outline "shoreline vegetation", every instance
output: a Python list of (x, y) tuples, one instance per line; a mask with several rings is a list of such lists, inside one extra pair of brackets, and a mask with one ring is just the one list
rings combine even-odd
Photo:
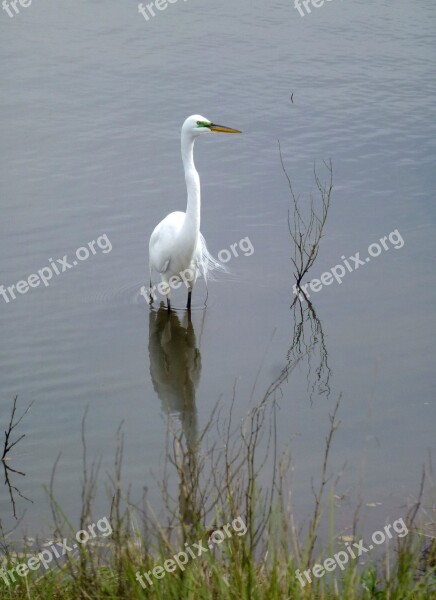
[[(73, 600), (110, 598), (114, 600), (159, 599), (281, 599), (399, 599), (427, 600), (436, 596), (436, 510), (431, 460), (424, 470), (416, 500), (401, 517), (403, 536), (393, 536), (389, 544), (381, 545), (382, 553), (366, 553), (362, 560), (351, 560), (342, 568), (318, 578), (312, 575), (312, 583), (301, 584), (301, 573), (350, 546), (358, 547), (360, 540), (371, 536), (359, 530), (359, 509), (355, 513), (347, 536), (334, 534), (334, 491), (339, 477), (330, 471), (329, 458), (335, 434), (339, 426), (340, 397), (330, 415), (319, 482), (313, 484), (311, 517), (303, 524), (298, 524), (292, 506), (292, 494), (288, 479), (291, 462), (288, 453), (278, 454), (276, 444), (277, 405), (274, 398), (265, 396), (240, 423), (233, 423), (232, 414), (236, 392), (228, 415), (222, 419), (223, 409), (218, 402), (209, 421), (201, 432), (189, 430), (193, 423), (181, 423), (168, 416), (167, 441), (167, 462), (161, 488), (162, 505), (157, 513), (148, 503), (146, 493), (138, 504), (133, 502), (128, 491), (122, 490), (123, 434), (119, 427), (113, 474), (109, 475), (107, 517), (93, 515), (93, 506), (99, 473), (99, 463), (88, 464), (85, 431), (86, 413), (82, 423), (83, 464), (82, 512), (78, 525), (71, 524), (55, 499), (56, 462), (47, 492), (53, 516), (53, 540), (68, 546), (80, 530), (91, 530), (90, 524), (105, 521), (104, 535), (78, 545), (77, 550), (54, 558), (47, 569), (29, 570), (25, 577), (15, 574), (15, 581), (0, 579), (0, 599), (54, 599)], [(6, 572), (29, 560), (34, 552), (13, 550), (4, 531), (0, 533), (2, 571)], [(180, 569), (162, 575), (156, 568), (184, 550), (201, 546), (206, 549)], [(331, 534), (328, 540), (320, 540), (320, 523), (329, 518)], [(138, 575), (154, 571), (153, 584), (140, 585)], [(245, 525), (241, 534), (228, 535), (231, 522)], [(261, 486), (260, 479), (265, 482), (265, 469), (271, 479), (270, 484)], [(211, 549), (210, 539), (213, 534), (215, 543)], [(217, 538), (217, 531), (228, 532)]]
[[(201, 358), (191, 320), (183, 328), (176, 313), (169, 316), (164, 309), (150, 312), (150, 369), (153, 385), (167, 415), (165, 463), (159, 480), (160, 506), (150, 504), (146, 488), (141, 498), (133, 499), (129, 488), (123, 489), (122, 474), (124, 440), (122, 424), (117, 431), (113, 472), (107, 480), (107, 515), (95, 514), (94, 506), (100, 471), (99, 460), (89, 463), (85, 430), (87, 411), (82, 420), (83, 469), (81, 515), (78, 523), (71, 523), (56, 500), (55, 485), (59, 456), (55, 462), (47, 492), (53, 523), (50, 564), (17, 574), (18, 564), (30, 564), (34, 551), (18, 549), (11, 541), (14, 530), (5, 532), (0, 518), (0, 600), (137, 600), (147, 598), (159, 600), (370, 600), (428, 600), (436, 597), (436, 507), (434, 478), (431, 455), (424, 469), (415, 501), (391, 521), (395, 535), (388, 535), (391, 526), (380, 522), (379, 531), (372, 534), (362, 529), (362, 509), (358, 503), (345, 530), (337, 531), (334, 500), (341, 474), (331, 468), (331, 452), (340, 423), (341, 395), (334, 399), (331, 387), (332, 375), (322, 323), (308, 297), (303, 303), (297, 294), (290, 305), (290, 344), (282, 370), (260, 399), (255, 400), (256, 376), (248, 413), (240, 420), (233, 415), (238, 391), (235, 383), (231, 400), (219, 398), (206, 423), (199, 428), (195, 397), (201, 369)], [(300, 522), (293, 505), (290, 451), (278, 443), (277, 427), (283, 395), (281, 387), (297, 366), (306, 371), (308, 401), (320, 396), (331, 409), (325, 425), (325, 444), (318, 471), (307, 494), (309, 507), (304, 522)], [(292, 247), (291, 260), (298, 289), (301, 282), (316, 260), (328, 213), (333, 185), (332, 162), (324, 162), (329, 178), (324, 185), (314, 170), (320, 205), (312, 198), (304, 205), (294, 193), (279, 147), (281, 164), (289, 186), (291, 202), (288, 218)], [(164, 397), (169, 381), (162, 382), (161, 367), (170, 350), (161, 342), (168, 330), (187, 348), (177, 346), (177, 354), (191, 357), (190, 365), (179, 364), (184, 383), (171, 389), (172, 402), (183, 386), (177, 411)], [(15, 397), (1, 461), (16, 521), (16, 503), (26, 502), (14, 477), (25, 475), (12, 467), (10, 453), (23, 436), (13, 441), (10, 436), (29, 409), (17, 420)], [(317, 567), (338, 554), (344, 565), (321, 574)], [(370, 539), (380, 546), (351, 560), (354, 551)], [(70, 548), (68, 540), (80, 541), (73, 550), (56, 555), (54, 547)], [(96, 524), (103, 536), (92, 537)], [(205, 549), (196, 555), (193, 549)], [(177, 555), (181, 564), (176, 570)]]

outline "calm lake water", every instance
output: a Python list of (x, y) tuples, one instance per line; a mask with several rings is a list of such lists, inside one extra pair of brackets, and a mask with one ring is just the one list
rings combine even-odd
[[(117, 429), (122, 420), (125, 439), (123, 480), (137, 498), (145, 485), (152, 501), (159, 502), (157, 481), (165, 456), (166, 414), (201, 429), (217, 400), (229, 407), (236, 381), (235, 419), (243, 417), (285, 367), (293, 337), (291, 241), (288, 230), (289, 191), (280, 163), (277, 139), (295, 189), (304, 201), (314, 191), (313, 164), (331, 158), (335, 174), (332, 204), (319, 256), (306, 282), (357, 253), (367, 258), (369, 246), (397, 229), (403, 240), (336, 282), (310, 295), (324, 334), (324, 351), (318, 340), (312, 353), (302, 358), (278, 393), (278, 447), (289, 447), (293, 461), (292, 482), (296, 511), (303, 520), (312, 504), (311, 480), (319, 474), (330, 412), (341, 393), (340, 424), (333, 447), (329, 472), (344, 472), (338, 487), (338, 524), (345, 527), (359, 498), (370, 530), (402, 516), (418, 491), (421, 469), (435, 445), (435, 202), (435, 1), (332, 0), (302, 17), (289, 0), (272, 3), (258, 0), (180, 0), (146, 22), (135, 2), (35, 1), (12, 18), (0, 10), (1, 60), (1, 285), (10, 286), (65, 256), (72, 263), (76, 249), (101, 239), (90, 257), (15, 299), (0, 297), (1, 343), (0, 430), (6, 426), (13, 397), (18, 394), (19, 411), (34, 403), (15, 433), (27, 435), (11, 452), (11, 466), (27, 474), (13, 480), (33, 503), (17, 498), (17, 513), (27, 510), (19, 528), (34, 536), (50, 529), (51, 518), (45, 488), (59, 452), (55, 497), (74, 523), (79, 513), (82, 473), (81, 420), (88, 405), (86, 427), (89, 460), (102, 458), (95, 512), (98, 519), (108, 512), (104, 487), (113, 464)], [(248, 237), (255, 251), (239, 253), (227, 263), (232, 273), (210, 284), (206, 310), (204, 285), (195, 288), (191, 324), (181, 309), (169, 322), (148, 308), (138, 291), (148, 280), (148, 237), (159, 220), (172, 210), (184, 210), (186, 197), (179, 144), (181, 123), (193, 112), (243, 131), (243, 136), (207, 136), (196, 143), (195, 158), (202, 184), (202, 231), (213, 255)], [(311, 392), (317, 369), (328, 353), (330, 394)], [(0, 515), (6, 530), (14, 525), (8, 490), (0, 487)], [(185, 296), (178, 295), (174, 305), (182, 308)]]

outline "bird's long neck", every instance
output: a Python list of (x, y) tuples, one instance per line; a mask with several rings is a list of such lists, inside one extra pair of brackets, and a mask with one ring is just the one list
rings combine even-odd
[(194, 138), (186, 135), (182, 135), (181, 144), (182, 158), (184, 167), (187, 190), (187, 207), (183, 230), (188, 233), (195, 236), (195, 242), (200, 228), (200, 210), (201, 204), (200, 183), (200, 179), (193, 160)]

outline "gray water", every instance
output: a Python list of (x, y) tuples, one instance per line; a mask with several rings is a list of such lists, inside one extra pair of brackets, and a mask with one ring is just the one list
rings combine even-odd
[[(33, 503), (17, 498), (17, 513), (26, 513), (20, 527), (33, 535), (49, 529), (51, 520), (45, 488), (59, 452), (55, 491), (57, 501), (74, 522), (79, 512), (82, 471), (81, 420), (88, 405), (86, 428), (89, 459), (103, 458), (95, 514), (100, 519), (109, 508), (103, 491), (115, 452), (117, 427), (124, 420), (125, 443), (123, 480), (137, 499), (145, 485), (156, 502), (160, 496), (152, 472), (159, 474), (165, 455), (166, 414), (183, 419), (187, 404), (199, 429), (207, 420), (218, 398), (229, 407), (236, 383), (235, 418), (243, 417), (285, 367), (293, 335), (291, 242), (286, 221), (290, 198), (276, 143), (280, 138), (284, 162), (297, 193), (304, 199), (314, 192), (313, 164), (331, 158), (335, 175), (332, 204), (318, 260), (306, 281), (343, 262), (340, 256), (368, 256), (367, 247), (397, 229), (403, 241), (333, 284), (310, 296), (322, 325), (328, 357), (330, 394), (310, 391), (321, 350), (301, 360), (278, 391), (278, 441), (280, 450), (290, 447), (293, 461), (292, 483), (297, 513), (304, 519), (312, 504), (311, 479), (319, 473), (330, 412), (339, 394), (343, 394), (330, 471), (344, 471), (337, 493), (346, 497), (338, 504), (339, 524), (345, 527), (359, 498), (374, 529), (402, 515), (417, 493), (422, 465), (435, 445), (435, 294), (433, 260), (435, 249), (435, 65), (434, 34), (436, 7), (433, 1), (333, 0), (301, 17), (292, 2), (180, 0), (146, 22), (135, 2), (35, 1), (12, 18), (1, 10), (1, 284), (9, 287), (66, 255), (71, 263), (76, 249), (100, 238), (95, 255), (14, 299), (0, 297), (1, 340), (0, 430), (5, 429), (13, 396), (18, 395), (19, 412), (34, 403), (16, 432), (27, 436), (11, 451), (11, 465), (27, 474), (13, 480)], [(193, 112), (243, 131), (241, 136), (210, 135), (196, 143), (195, 158), (202, 184), (202, 231), (213, 254), (248, 237), (254, 249), (227, 262), (232, 274), (210, 284), (206, 310), (204, 285), (195, 288), (191, 326), (180, 309), (170, 325), (159, 324), (138, 291), (147, 281), (148, 237), (159, 220), (173, 210), (184, 210), (186, 195), (179, 147), (180, 125)], [(0, 487), (0, 515), (6, 530), (14, 524), (8, 490)], [(184, 397), (178, 383), (188, 376), (189, 384)], [(174, 304), (181, 309), (186, 298), (179, 293)]]

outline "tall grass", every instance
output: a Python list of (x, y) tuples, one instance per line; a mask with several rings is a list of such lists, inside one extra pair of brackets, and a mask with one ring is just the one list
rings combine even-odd
[[(382, 558), (368, 555), (364, 566), (351, 560), (343, 571), (337, 570), (302, 587), (295, 575), (295, 569), (305, 570), (342, 547), (332, 529), (330, 538), (323, 542), (318, 538), (321, 517), (331, 504), (332, 481), (329, 477), (329, 456), (338, 424), (339, 400), (330, 416), (319, 482), (313, 491), (313, 510), (305, 529), (299, 526), (292, 507), (292, 496), (287, 478), (290, 462), (287, 454), (279, 455), (276, 437), (276, 405), (273, 395), (267, 394), (242, 421), (234, 424), (232, 404), (226, 416), (218, 403), (202, 432), (168, 419), (167, 438), (167, 459), (161, 483), (161, 503), (158, 509), (150, 505), (146, 497), (134, 504), (121, 486), (123, 451), (122, 429), (118, 431), (114, 468), (108, 483), (108, 513), (112, 530), (110, 537), (90, 541), (51, 565), (48, 570), (30, 571), (26, 577), (15, 576), (16, 581), (7, 587), (0, 578), (0, 599), (138, 599), (147, 598), (167, 600), (232, 599), (366, 599), (373, 598), (426, 600), (436, 597), (436, 546), (434, 537), (435, 511), (423, 508), (422, 499), (426, 493), (423, 479), (417, 501), (404, 517), (409, 533), (406, 537), (395, 539)], [(82, 430), (83, 466), (82, 514), (76, 526), (68, 521), (53, 495), (56, 467), (48, 490), (53, 516), (55, 538), (72, 540), (76, 532), (93, 522), (93, 505), (99, 473), (98, 463), (88, 464), (84, 418)], [(177, 569), (143, 588), (135, 575), (149, 572), (200, 539), (206, 546), (211, 533), (240, 516), (248, 529), (245, 535), (232, 535), (211, 550), (188, 562), (183, 570)], [(3, 541), (5, 569), (12, 569), (16, 562), (27, 562), (29, 555), (24, 552), (18, 556)], [(428, 480), (432, 482), (431, 462), (427, 469)], [(353, 532), (356, 540), (360, 532)]]

